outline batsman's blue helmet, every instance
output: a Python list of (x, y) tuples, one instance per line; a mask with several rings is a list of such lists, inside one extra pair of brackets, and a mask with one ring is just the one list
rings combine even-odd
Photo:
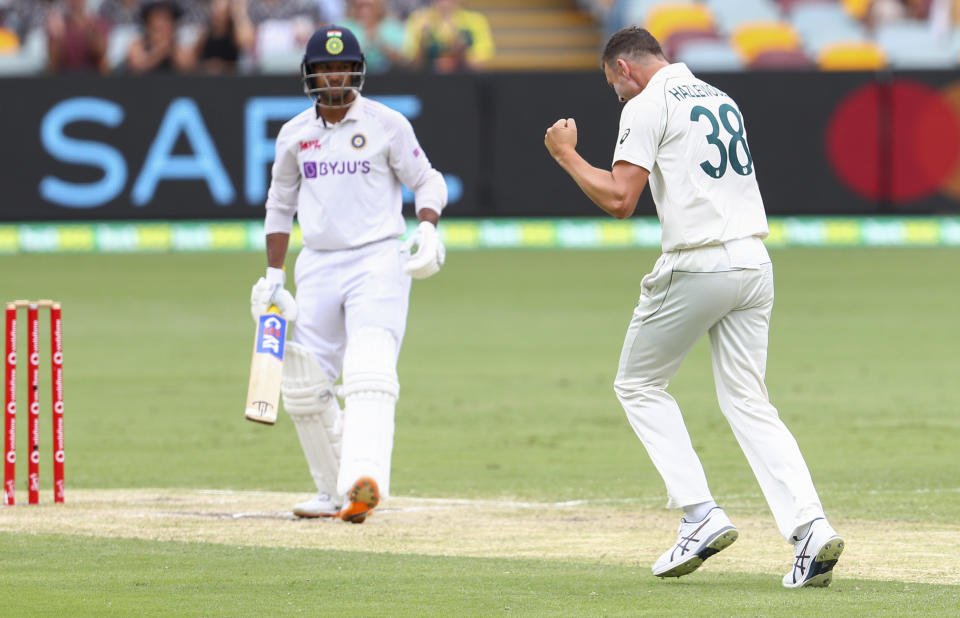
[(359, 65), (359, 69), (345, 73), (348, 79), (345, 87), (358, 93), (362, 90), (365, 79), (365, 59), (356, 36), (348, 28), (332, 25), (317, 30), (309, 39), (301, 65), (301, 76), (305, 93), (319, 104), (334, 107), (342, 107), (350, 104), (341, 100), (341, 104), (335, 105), (329, 97), (320, 95), (343, 90), (343, 86), (331, 86), (326, 77), (332, 74), (318, 73), (312, 68), (314, 64), (328, 62), (351, 62)]
[(356, 36), (348, 28), (332, 25), (317, 30), (308, 41), (303, 59), (303, 64), (307, 65), (318, 62), (346, 61), (364, 63), (365, 59)]

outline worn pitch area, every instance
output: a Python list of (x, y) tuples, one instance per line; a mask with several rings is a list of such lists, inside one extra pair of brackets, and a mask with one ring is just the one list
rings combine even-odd
[[(66, 504), (29, 506), (19, 501), (15, 507), (0, 507), (0, 532), (61, 534), (239, 545), (474, 557), (528, 558), (593, 563), (632, 565), (646, 571), (659, 554), (673, 543), (678, 522), (676, 513), (623, 502), (539, 503), (499, 500), (470, 500), (391, 497), (364, 524), (354, 525), (331, 519), (302, 520), (290, 515), (289, 506), (303, 499), (303, 494), (183, 489), (141, 489), (133, 490), (70, 490)], [(960, 554), (950, 551), (960, 534), (960, 526), (917, 522), (886, 522), (832, 518), (832, 522), (846, 540), (846, 549), (834, 573), (839, 577), (960, 585)], [(778, 535), (771, 518), (741, 516), (734, 510), (730, 513), (740, 531), (740, 540), (702, 568), (744, 572), (779, 574), (789, 569), (793, 549)]]

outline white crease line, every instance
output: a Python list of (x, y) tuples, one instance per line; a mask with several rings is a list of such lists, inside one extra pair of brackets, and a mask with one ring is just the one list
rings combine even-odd
[(195, 493), (214, 495), (239, 495), (262, 496), (268, 496), (277, 493), (290, 493), (288, 492), (272, 492), (252, 490), (235, 490), (213, 489), (198, 489)]
[[(523, 508), (568, 507), (613, 504), (662, 504), (666, 497), (653, 497), (587, 499), (547, 502), (451, 498), (437, 498), (410, 496), (392, 496), (399, 500), (453, 506), (478, 506)], [(960, 493), (960, 487), (954, 488), (916, 488), (911, 490), (877, 489), (862, 491), (866, 495), (931, 494)], [(244, 490), (201, 489), (193, 491), (202, 495), (245, 496), (267, 497), (281, 493), (297, 493), (295, 492), (275, 492)], [(763, 497), (759, 492), (748, 494), (734, 494), (722, 496), (722, 501), (745, 500), (758, 500)]]

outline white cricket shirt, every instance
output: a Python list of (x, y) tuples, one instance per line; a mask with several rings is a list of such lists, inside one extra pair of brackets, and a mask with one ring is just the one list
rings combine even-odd
[(624, 104), (613, 162), (625, 161), (647, 169), (650, 173), (648, 181), (662, 229), (661, 247), (664, 252), (716, 244), (747, 237), (765, 238), (769, 231), (749, 149), (742, 115), (735, 101), (723, 92), (695, 77), (684, 63), (674, 63), (657, 71), (643, 91)]
[(440, 213), (446, 202), (446, 190), (442, 176), (433, 168), (419, 144), (408, 120), (401, 114), (382, 104), (358, 95), (341, 122), (331, 124), (318, 117), (314, 108), (310, 107), (283, 125), (276, 140), (276, 153), (266, 205), (265, 233), (290, 232), (295, 213), (302, 229), (304, 246), (317, 250), (336, 250), (356, 247), (404, 234), (406, 229), (402, 213), (402, 184), (406, 184), (416, 195), (416, 210), (427, 207)]

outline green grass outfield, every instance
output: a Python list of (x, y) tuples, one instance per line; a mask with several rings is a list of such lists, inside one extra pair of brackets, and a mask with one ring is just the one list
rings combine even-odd
[[(453, 251), (440, 275), (414, 284), (408, 329), (399, 367), (401, 382), (392, 486), (399, 505), (417, 499), (467, 499), (486, 504), (541, 503), (545, 522), (557, 502), (584, 501), (566, 523), (602, 534), (608, 507), (620, 520), (656, 523), (629, 527), (595, 552), (520, 554), (488, 530), (483, 550), (472, 548), (471, 510), (452, 514), (463, 543), (404, 552), (405, 523), (417, 510), (380, 513), (361, 527), (335, 522), (294, 522), (268, 517), (242, 520), (250, 539), (177, 535), (183, 519), (159, 532), (112, 533), (109, 526), (134, 516), (122, 512), (79, 530), (80, 504), (103, 490), (179, 490), (187, 502), (201, 489), (311, 494), (312, 487), (291, 423), (284, 414), (272, 429), (242, 420), (253, 327), (248, 311), (249, 289), (265, 263), (258, 254), (18, 255), (0, 257), (1, 299), (52, 297), (64, 303), (66, 399), (67, 505), (32, 507), (0, 508), (0, 615), (284, 615), (288, 614), (483, 615), (638, 615), (955, 614), (960, 604), (958, 579), (960, 398), (956, 386), (960, 291), (955, 283), (960, 254), (956, 249), (782, 249), (773, 251), (777, 285), (768, 374), (771, 397), (802, 447), (827, 510), (849, 542), (829, 589), (786, 591), (778, 583), (792, 556), (783, 541), (752, 570), (747, 536), (689, 577), (664, 583), (648, 573), (656, 552), (644, 544), (650, 537), (669, 539), (675, 530), (675, 514), (662, 512), (664, 488), (611, 392), (619, 349), (643, 277), (658, 256), (654, 251)], [(701, 341), (671, 384), (720, 504), (776, 542), (774, 525), (755, 481), (716, 404), (707, 346)], [(50, 502), (48, 380), (41, 392), (43, 502)], [(21, 402), (18, 490), (26, 476), (26, 406)], [(883, 552), (884, 543), (908, 528), (918, 544)], [(280, 527), (292, 534), (274, 546), (264, 540)], [(857, 542), (881, 548), (857, 561)], [(48, 367), (46, 331), (41, 331), (42, 366)], [(155, 519), (140, 501), (143, 527)], [(576, 538), (556, 538), (559, 550), (575, 544)], [(536, 526), (536, 507), (520, 515)], [(62, 530), (44, 520), (59, 516)]]

